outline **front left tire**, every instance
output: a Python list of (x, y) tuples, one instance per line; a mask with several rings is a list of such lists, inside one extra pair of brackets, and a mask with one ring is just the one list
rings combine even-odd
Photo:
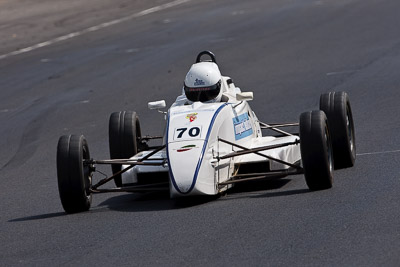
[(314, 111), (302, 113), (300, 117), (300, 145), (302, 161), (306, 182), (310, 190), (321, 190), (331, 188), (333, 183), (333, 156), (331, 140), (331, 136), (326, 115), (323, 111)]

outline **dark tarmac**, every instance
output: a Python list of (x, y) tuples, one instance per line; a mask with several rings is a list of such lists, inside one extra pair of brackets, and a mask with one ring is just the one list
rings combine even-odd
[[(400, 261), (400, 134), (400, 74), (400, 2), (395, 0), (322, 0), (188, 1), (165, 9), (142, 12), (156, 6), (165, 5), (169, 1), (71, 1), (57, 5), (44, 1), (8, 1), (0, 2), (0, 196), (1, 209), (0, 220), (0, 266), (77, 266), (229, 266), (398, 266)], [(271, 123), (298, 121), (300, 113), (318, 108), (319, 94), (330, 91), (347, 91), (350, 96), (356, 128), (357, 160), (354, 168), (334, 172), (334, 188), (310, 193), (301, 174), (280, 181), (248, 184), (216, 199), (179, 205), (165, 194), (117, 194), (95, 195), (90, 212), (67, 215), (63, 211), (58, 194), (56, 174), (56, 147), (59, 136), (72, 133), (86, 135), (93, 158), (104, 159), (108, 157), (108, 118), (113, 111), (133, 110), (139, 113), (143, 133), (157, 135), (163, 132), (163, 116), (147, 109), (147, 102), (163, 99), (170, 105), (180, 93), (184, 76), (199, 52), (206, 49), (215, 52), (222, 73), (231, 77), (243, 91), (253, 91), (255, 98), (250, 104), (260, 120)], [(37, 48), (37, 44), (50, 41), (75, 32), (82, 34)], [(84, 30), (116, 20), (121, 22), (92, 31)], [(34, 47), (16, 55), (13, 51)]]

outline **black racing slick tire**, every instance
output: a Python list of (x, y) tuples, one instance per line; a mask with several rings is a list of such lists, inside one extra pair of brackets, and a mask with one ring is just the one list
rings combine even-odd
[(330, 126), (332, 140), (335, 169), (351, 167), (354, 165), (356, 157), (356, 153), (355, 132), (353, 119), (350, 102), (347, 92), (330, 92), (321, 95), (320, 100), (320, 110), (324, 111), (328, 119), (328, 122)]
[[(111, 159), (128, 159), (135, 155), (139, 152), (139, 149), (141, 134), (139, 119), (136, 112), (128, 111), (121, 111), (119, 112), (115, 112), (111, 114), (109, 122), (109, 143), (110, 155)], [(117, 187), (122, 187), (122, 179), (121, 175), (117, 175), (114, 180)], [(112, 164), (112, 170), (113, 174), (120, 172), (122, 165)]]
[(78, 135), (66, 135), (59, 138), (57, 149), (57, 172), (59, 193), (62, 205), (66, 213), (75, 213), (89, 210), (91, 205), (92, 195), (90, 191), (91, 183), (91, 169), (90, 165), (84, 163), (84, 160), (90, 160), (90, 155), (88, 145), (84, 135), (76, 136)]
[(300, 144), (302, 161), (306, 183), (310, 190), (321, 190), (331, 188), (333, 181), (333, 160), (332, 147), (328, 122), (324, 111), (314, 111), (302, 113), (300, 117)]

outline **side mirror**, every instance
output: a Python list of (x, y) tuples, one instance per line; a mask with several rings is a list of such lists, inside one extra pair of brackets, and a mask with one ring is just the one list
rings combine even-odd
[(236, 95), (236, 99), (239, 101), (249, 101), (253, 100), (253, 92), (240, 92), (242, 93), (237, 93)]
[(148, 104), (148, 108), (151, 110), (157, 109), (161, 109), (166, 107), (166, 103), (165, 100), (161, 100), (159, 101), (149, 102)]

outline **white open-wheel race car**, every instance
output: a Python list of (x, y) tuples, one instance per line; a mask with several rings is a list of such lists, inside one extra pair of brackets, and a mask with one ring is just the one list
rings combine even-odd
[[(354, 124), (348, 95), (344, 92), (333, 92), (325, 93), (320, 96), (320, 110), (301, 113), (299, 123), (268, 124), (259, 121), (247, 102), (253, 99), (252, 92), (243, 92), (233, 83), (231, 78), (221, 75), (214, 54), (208, 51), (202, 51), (199, 55), (186, 76), (182, 93), (166, 112), (159, 110), (166, 107), (165, 101), (149, 102), (148, 107), (165, 114), (166, 124), (163, 136), (142, 136), (138, 115), (131, 111), (122, 111), (111, 114), (109, 124), (109, 145), (111, 160), (98, 160), (91, 158), (87, 141), (83, 135), (65, 135), (59, 138), (57, 153), (57, 169), (59, 193), (64, 210), (69, 214), (89, 210), (93, 194), (111, 192), (141, 192), (161, 190), (168, 190), (171, 198), (221, 194), (240, 182), (263, 179), (278, 179), (291, 175), (304, 174), (309, 190), (320, 190), (332, 187), (334, 169), (350, 167), (354, 165), (356, 153)], [(111, 164), (113, 175), (94, 182), (93, 175), (98, 164)], [(291, 133), (281, 129), (285, 127), (300, 127), (297, 133)], [(149, 140), (162, 139), (162, 144), (158, 146), (149, 146)], [(116, 188), (100, 188), (112, 179), (115, 183)], [(273, 135), (262, 135), (262, 129), (269, 130)], [(205, 55), (211, 59), (202, 60)]]

